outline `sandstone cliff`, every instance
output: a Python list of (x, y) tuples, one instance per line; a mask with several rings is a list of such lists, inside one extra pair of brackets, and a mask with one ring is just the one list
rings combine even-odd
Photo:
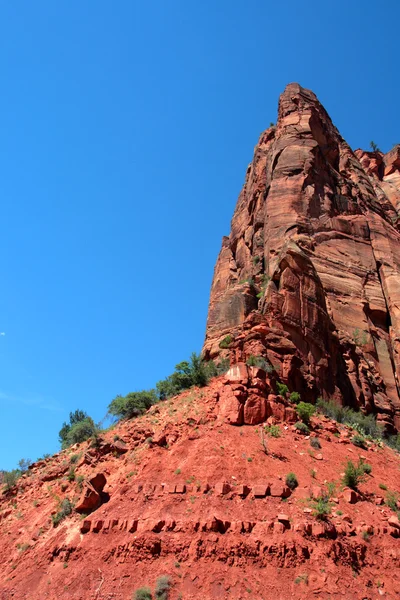
[(400, 239), (399, 226), (400, 190), (400, 144), (389, 153), (353, 151), (343, 139), (315, 95), (297, 84), (289, 84), (280, 98), (277, 125), (266, 130), (259, 139), (233, 216), (230, 236), (224, 238), (215, 269), (211, 292), (206, 337), (203, 353), (208, 358), (229, 354), (232, 362), (246, 361), (251, 355), (264, 357), (275, 370), (277, 376), (293, 390), (300, 392), (303, 399), (314, 400), (319, 396), (336, 399), (340, 403), (375, 413), (389, 431), (400, 426), (399, 376), (400, 372)]

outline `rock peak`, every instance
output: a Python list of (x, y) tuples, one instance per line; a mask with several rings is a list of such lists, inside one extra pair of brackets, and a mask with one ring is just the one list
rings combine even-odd
[[(229, 356), (231, 363), (248, 360), (252, 356), (262, 357), (275, 369), (280, 380), (309, 400), (314, 401), (321, 396), (374, 413), (389, 431), (400, 426), (399, 376), (400, 326), (400, 239), (398, 221), (400, 206), (400, 145), (387, 154), (353, 152), (341, 136), (315, 94), (296, 83), (289, 83), (279, 98), (277, 126), (266, 130), (260, 138), (232, 219), (230, 236), (224, 239), (215, 269), (211, 292), (204, 352), (205, 357)], [(227, 335), (231, 341), (228, 348), (222, 342)]]

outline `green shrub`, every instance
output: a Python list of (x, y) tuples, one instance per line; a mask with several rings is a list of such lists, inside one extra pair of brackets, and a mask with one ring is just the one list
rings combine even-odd
[(21, 476), (22, 472), (18, 469), (13, 469), (15, 470), (8, 471), (4, 471), (2, 475), (3, 475), (2, 480), (3, 478), (4, 490), (7, 492), (11, 490)]
[(343, 477), (343, 484), (348, 487), (352, 489), (356, 490), (359, 485), (365, 480), (365, 464), (360, 458), (358, 465), (356, 465), (350, 460), (348, 460), (346, 465), (345, 470)]
[(386, 485), (382, 483), (380, 483), (379, 486), (380, 489), (387, 491), (387, 489), (388, 489)]
[(317, 519), (324, 520), (331, 514), (332, 509), (333, 505), (331, 501), (331, 498), (335, 491), (335, 483), (331, 482), (327, 484), (327, 489), (322, 491), (321, 495), (319, 497), (310, 499), (309, 502), (313, 510), (313, 514)]
[[(373, 414), (365, 415), (361, 412), (358, 412), (348, 407), (344, 407), (333, 401), (326, 401), (321, 398), (317, 399), (317, 407), (318, 411), (340, 423), (345, 423), (356, 429), (362, 435), (371, 437), (373, 439), (383, 439), (383, 427), (377, 423)], [(388, 438), (385, 442), (395, 448), (397, 440)], [(400, 437), (399, 439), (399, 451), (400, 449)], [(397, 436), (392, 437), (396, 438)]]
[(232, 336), (231, 335), (227, 335), (219, 344), (219, 347), (222, 349), (228, 349), (234, 340)]
[(75, 454), (71, 455), (70, 459), (70, 463), (72, 464), (76, 464), (78, 461), (80, 457), (80, 455), (78, 454)]
[(92, 437), (98, 433), (98, 428), (95, 424), (92, 418), (87, 415), (84, 411), (78, 410), (70, 414), (70, 420), (68, 424), (65, 421), (59, 433), (59, 438), (62, 449), (64, 449), (76, 443), (80, 443)]
[(69, 515), (71, 514), (73, 509), (73, 505), (69, 499), (67, 498), (62, 501), (60, 507), (59, 511), (55, 514), (51, 516), (53, 524), (54, 528), (55, 527), (64, 519)]
[(310, 431), (307, 425), (303, 422), (296, 422), (294, 426), (296, 429), (298, 431), (303, 434), (309, 434)]
[(281, 435), (281, 431), (279, 426), (277, 425), (268, 425), (270, 426), (265, 426), (264, 429), (265, 433), (272, 437), (277, 438), (279, 438)]
[(75, 468), (72, 466), (71, 466), (68, 473), (67, 477), (69, 482), (71, 482), (75, 480)]
[(365, 441), (364, 437), (359, 434), (357, 434), (353, 436), (352, 440), (351, 440), (354, 445), (361, 448), (365, 448)]
[(125, 396), (117, 395), (108, 406), (108, 413), (113, 416), (119, 419), (130, 419), (141, 415), (149, 408), (159, 400), (155, 391), (156, 390), (142, 390), (144, 391), (132, 392)]
[(304, 402), (300, 402), (297, 406), (297, 411), (302, 421), (307, 425), (311, 424), (310, 423), (311, 416), (313, 416), (315, 412), (315, 408), (312, 404)]
[(168, 600), (171, 583), (170, 577), (166, 576), (162, 576), (157, 579), (155, 591), (155, 596), (157, 600)]
[(318, 438), (317, 437), (313, 437), (311, 438), (310, 439), (310, 444), (312, 448), (317, 449), (321, 449), (321, 444)]
[(291, 393), (289, 396), (289, 400), (294, 403), (297, 404), (301, 401), (301, 397), (299, 393), (297, 392), (291, 392)]
[(399, 495), (395, 492), (389, 491), (386, 496), (385, 503), (389, 508), (395, 512), (398, 512), (397, 503), (399, 499)]
[(151, 589), (148, 587), (142, 587), (135, 591), (133, 595), (132, 600), (152, 600), (153, 596), (152, 595)]
[(263, 370), (267, 372), (268, 373), (272, 373), (275, 369), (268, 361), (267, 359), (262, 356), (260, 356), (250, 355), (245, 363), (249, 366), (254, 366)]
[(276, 386), (278, 394), (284, 397), (286, 397), (286, 396), (289, 391), (287, 385), (283, 384), (279, 382), (276, 382)]
[(286, 475), (286, 485), (292, 490), (294, 490), (297, 486), (298, 488), (298, 481), (296, 475), (292, 472), (291, 472)]
[(19, 470), (23, 473), (25, 473), (28, 469), (31, 464), (32, 464), (32, 460), (30, 459), (21, 459), (18, 463)]
[(364, 461), (361, 465), (362, 468), (365, 474), (371, 474), (372, 470), (372, 465), (368, 463), (364, 463)]

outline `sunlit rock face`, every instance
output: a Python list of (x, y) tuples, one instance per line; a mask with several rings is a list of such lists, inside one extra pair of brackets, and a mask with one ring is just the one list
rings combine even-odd
[[(400, 207), (400, 146), (395, 146), (389, 153), (353, 151), (343, 139), (315, 95), (297, 84), (289, 84), (279, 99), (278, 123), (264, 132), (259, 140), (234, 212), (229, 237), (224, 237), (214, 272), (203, 353), (207, 359), (229, 354), (232, 362), (245, 362), (251, 356), (263, 356), (275, 369), (274, 374), (305, 399), (313, 401), (319, 396), (336, 399), (340, 403), (375, 413), (389, 431), (400, 427), (399, 373), (400, 368), (400, 236), (398, 223)], [(232, 338), (227, 348), (220, 348), (221, 341), (228, 335)]]

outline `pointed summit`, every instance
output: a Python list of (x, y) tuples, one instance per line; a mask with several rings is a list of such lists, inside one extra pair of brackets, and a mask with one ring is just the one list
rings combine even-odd
[(400, 405), (398, 385), (400, 372), (400, 240), (397, 208), (400, 202), (400, 165), (398, 150), (373, 158), (380, 166), (371, 165), (370, 153), (354, 153), (343, 139), (313, 92), (291, 82), (280, 96), (277, 125), (268, 129), (261, 135), (232, 219), (230, 236), (224, 238), (215, 269), (210, 299), (204, 354), (208, 358), (228, 355), (233, 363), (257, 356), (265, 359), (277, 378), (305, 400), (315, 401), (319, 395), (375, 414), (389, 432), (400, 426)]

